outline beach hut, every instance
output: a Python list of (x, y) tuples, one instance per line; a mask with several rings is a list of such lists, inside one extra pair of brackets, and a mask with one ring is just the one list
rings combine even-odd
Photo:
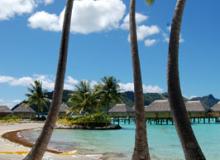
[(12, 113), (10, 109), (5, 105), (0, 105), (0, 115), (1, 117), (4, 116), (10, 115)]
[(212, 109), (212, 111), (216, 112), (220, 112), (220, 102), (218, 102), (218, 103), (214, 105), (211, 109)]
[(167, 100), (156, 100), (152, 102), (149, 106), (145, 106), (145, 112), (170, 112), (170, 108), (169, 101)]
[[(168, 100), (155, 100), (155, 101), (150, 104), (150, 105), (145, 107), (146, 117), (155, 118), (170, 118), (172, 116), (171, 113), (170, 105)], [(190, 117), (204, 117), (206, 110), (204, 105), (199, 101), (185, 101), (186, 109)]]
[(206, 111), (205, 106), (200, 102), (202, 101), (186, 101), (185, 103), (187, 111), (190, 117), (193, 118), (191, 117), (196, 118), (205, 117), (206, 113)]
[(20, 105), (16, 105), (13, 109), (12, 107), (13, 114), (20, 117), (24, 119), (28, 119), (35, 118), (36, 114), (36, 113), (30, 106), (30, 105), (23, 103), (18, 104)]
[(216, 104), (211, 108), (213, 116), (216, 117), (220, 117), (220, 102), (219, 102)]
[(125, 104), (117, 104), (111, 108), (108, 112), (110, 115), (122, 117), (132, 116), (134, 114), (134, 110), (130, 107)]
[(170, 108), (169, 101), (167, 100), (156, 100), (152, 102), (149, 106), (145, 106), (145, 112), (146, 118), (171, 118)]
[(204, 105), (200, 102), (202, 101), (186, 101), (185, 106), (186, 104), (186, 108), (188, 112), (205, 112), (206, 111)]
[(62, 103), (60, 107), (59, 116), (61, 116), (61, 117), (65, 115), (67, 114), (65, 113), (67, 113), (69, 108), (67, 104), (63, 103)]

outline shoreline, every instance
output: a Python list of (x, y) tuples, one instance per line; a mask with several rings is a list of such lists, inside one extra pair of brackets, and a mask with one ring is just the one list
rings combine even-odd
[[(25, 147), (29, 147), (29, 148), (33, 147), (34, 144), (29, 141), (23, 137), (18, 135), (20, 134), (19, 133), (23, 131), (28, 131), (36, 128), (32, 128), (30, 129), (17, 130), (15, 131), (7, 132), (2, 135), (1, 136), (5, 139), (9, 140), (11, 142), (19, 144)], [(59, 154), (64, 153), (55, 149), (46, 148), (48, 149), (46, 151), (57, 154)]]
[[(1, 136), (3, 138), (13, 143), (15, 143), (21, 145), (25, 147), (29, 147), (29, 148), (33, 147), (34, 143), (30, 141), (23, 136), (22, 136), (21, 132), (26, 131), (30, 131), (38, 128), (38, 127), (36, 128), (21, 129), (17, 130), (3, 133)], [(93, 130), (115, 130), (120, 129), (122, 128), (118, 125), (111, 125), (104, 127), (96, 127), (92, 128), (90, 127), (76, 126), (78, 125), (72, 126), (64, 126), (58, 125), (58, 126), (54, 128), (59, 129), (74, 129)], [(69, 152), (71, 151), (62, 151), (58, 149), (53, 148), (49, 148), (49, 145), (46, 150), (48, 152), (50, 152), (56, 154), (64, 154)]]
[(118, 130), (123, 128), (119, 125), (111, 124), (107, 126), (100, 127), (90, 126), (74, 125), (71, 126), (58, 124), (55, 128), (58, 129), (72, 129), (79, 130), (77, 129), (86, 130)]
[[(42, 128), (44, 123), (38, 122), (19, 122), (21, 123), (8, 124), (4, 123), (0, 124), (0, 146), (2, 146), (0, 149), (0, 159), (5, 160), (14, 160), (23, 159), (25, 156), (30, 150), (30, 148), (33, 144), (27, 140), (26, 140), (18, 135), (20, 131), (26, 130), (30, 130), (40, 128)], [(73, 150), (68, 152), (62, 152), (58, 151), (55, 149), (51, 149), (49, 148), (46, 152), (44, 156), (44, 158), (51, 160), (102, 160), (104, 155), (100, 154), (84, 154), (82, 155), (77, 153), (77, 150)]]

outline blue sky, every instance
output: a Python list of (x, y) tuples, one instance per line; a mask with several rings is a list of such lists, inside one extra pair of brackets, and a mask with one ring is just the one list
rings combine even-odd
[[(0, 53), (1, 57), (0, 70), (0, 104), (10, 104), (11, 105), (25, 98), (27, 87), (33, 80), (38, 79), (42, 81), (46, 89), (52, 90), (57, 63), (60, 39), (60, 33), (62, 21), (62, 13), (64, 9), (65, 1), (41, 0), (0, 0)], [(132, 76), (130, 50), (129, 45), (126, 15), (128, 14), (128, 1), (114, 0), (98, 1), (89, 0), (85, 1), (77, 1), (74, 8), (70, 40), (68, 63), (65, 88), (70, 89), (81, 80), (90, 80), (93, 84), (100, 80), (103, 76), (112, 75), (119, 79), (122, 90), (132, 90)], [(219, 33), (220, 23), (218, 20), (220, 13), (218, 8), (220, 1), (214, 0), (210, 4), (206, 1), (194, 0), (188, 0), (186, 6), (181, 36), (180, 61), (180, 71), (183, 94), (188, 97), (193, 96), (201, 96), (211, 93), (220, 98), (220, 77), (218, 74), (219, 69), (220, 31)], [(170, 24), (175, 5), (175, 0), (165, 1), (158, 1), (152, 6), (147, 6), (144, 1), (137, 0), (137, 12), (139, 47), (144, 87), (144, 92), (165, 92), (167, 88), (166, 85), (166, 70), (169, 29)]]

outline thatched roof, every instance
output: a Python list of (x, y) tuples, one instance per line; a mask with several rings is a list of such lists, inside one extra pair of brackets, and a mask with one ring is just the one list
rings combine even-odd
[(149, 106), (145, 106), (145, 112), (170, 112), (170, 106), (168, 100), (156, 100), (152, 102)]
[(0, 113), (5, 113), (3, 114), (11, 113), (11, 111), (7, 106), (3, 105), (1, 106), (0, 107)]
[(214, 111), (219, 112), (220, 110), (220, 102), (218, 102), (218, 103), (214, 105), (211, 109)]
[(15, 108), (12, 109), (14, 113), (35, 113), (35, 112), (30, 106), (30, 105), (23, 103), (20, 104)]
[(204, 112), (205, 110), (205, 108), (203, 104), (199, 101), (186, 101), (186, 103), (185, 103), (187, 111), (192, 112)]
[[(148, 112), (170, 112), (170, 105), (168, 100), (155, 100), (155, 101), (150, 104), (150, 105), (145, 107), (145, 111)], [(203, 105), (200, 101), (186, 101), (185, 103), (187, 111), (192, 112), (201, 112), (205, 111), (205, 109)]]
[(115, 106), (111, 108), (108, 112), (111, 113), (125, 113), (134, 112), (134, 110), (130, 107), (125, 104), (116, 104)]
[(66, 105), (68, 104), (62, 103), (60, 107), (60, 111), (58, 112), (68, 112), (66, 111), (70, 108)]

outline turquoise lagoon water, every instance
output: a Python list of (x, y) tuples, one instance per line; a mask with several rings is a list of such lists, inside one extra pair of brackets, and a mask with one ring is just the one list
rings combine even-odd
[[(78, 130), (56, 129), (52, 137), (52, 141), (50, 145), (54, 147), (70, 150), (74, 148), (78, 150), (79, 153), (86, 154), (93, 154), (100, 153), (116, 157), (120, 160), (127, 160), (131, 157), (134, 145), (135, 127), (134, 123), (129, 125), (122, 125), (123, 129), (119, 130), (109, 130), (105, 131), (93, 130)], [(174, 125), (148, 125), (148, 137), (151, 155), (153, 160), (184, 160), (184, 157), (181, 146), (176, 133)], [(220, 155), (220, 124), (196, 124), (198, 125), (193, 125), (193, 129), (202, 148), (208, 160), (216, 160)], [(31, 132), (24, 131), (22, 134), (31, 140), (35, 140), (39, 133), (39, 129)]]

